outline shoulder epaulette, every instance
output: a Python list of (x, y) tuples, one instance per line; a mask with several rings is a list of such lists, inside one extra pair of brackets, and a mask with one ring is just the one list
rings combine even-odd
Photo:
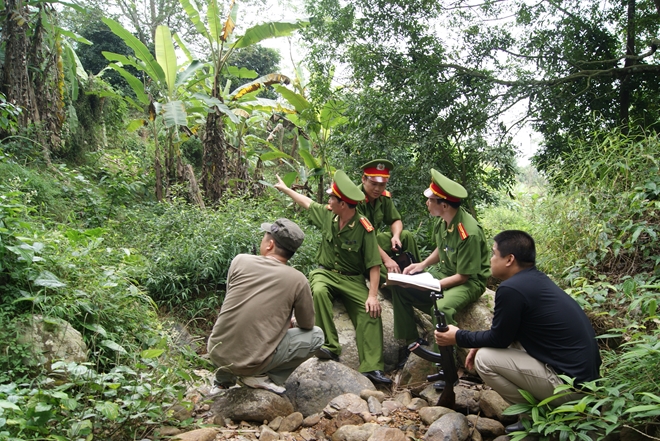
[(391, 198), (391, 192), (387, 191), (389, 190), (384, 190), (382, 194), (384, 196)]
[(374, 228), (368, 219), (364, 217), (360, 217), (360, 222), (367, 232), (371, 232), (375, 229)]
[(465, 240), (469, 235), (465, 229), (465, 228), (463, 224), (459, 222), (458, 227), (458, 231), (460, 236), (462, 240)]

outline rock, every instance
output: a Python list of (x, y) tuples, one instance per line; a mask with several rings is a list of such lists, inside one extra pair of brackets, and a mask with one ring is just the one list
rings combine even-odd
[(403, 406), (407, 406), (411, 402), (412, 398), (412, 395), (410, 391), (406, 390), (404, 391), (399, 393), (393, 398), (394, 400), (400, 402)]
[(475, 428), (473, 426), (470, 430), (470, 438), (469, 436), (470, 441), (483, 441), (483, 437), (479, 431)]
[(333, 398), (346, 393), (360, 394), (364, 389), (376, 390), (375, 386), (365, 377), (358, 372), (334, 361), (322, 361), (315, 358), (311, 358), (300, 365), (287, 380), (285, 386), (287, 390), (285, 394), (291, 402), (295, 410), (301, 412), (305, 417), (322, 411)]
[(320, 413), (315, 413), (303, 419), (302, 425), (304, 427), (311, 427), (315, 425), (319, 422), (321, 418), (321, 414)]
[(417, 411), (422, 408), (428, 406), (428, 403), (423, 399), (418, 397), (414, 397), (406, 407), (410, 410)]
[(448, 408), (437, 406), (432, 406), (430, 407), (425, 407), (419, 410), (418, 414), (423, 423), (428, 426), (444, 415), (455, 412), (454, 410)]
[[(483, 295), (476, 301), (463, 310), (456, 313), (454, 317), (459, 328), (471, 331), (489, 330), (492, 324), (495, 292), (487, 288)], [(468, 348), (461, 348), (457, 347), (457, 352), (460, 366), (464, 366), (465, 359), (469, 350)], [(476, 375), (476, 371), (471, 371), (471, 374)]]
[(406, 435), (401, 430), (397, 428), (385, 427), (378, 427), (367, 441), (406, 441)]
[(209, 428), (204, 428), (178, 434), (171, 440), (180, 441), (214, 441), (217, 433), (216, 430)]
[(294, 412), (283, 419), (279, 427), (278, 432), (292, 432), (298, 429), (302, 425), (303, 419), (303, 415), (299, 412)]
[(510, 406), (496, 391), (488, 389), (490, 390), (483, 390), (480, 395), (479, 406), (483, 414), (487, 417), (497, 419), (506, 425), (515, 423), (518, 419), (517, 415), (504, 415), (502, 412)]
[(453, 412), (442, 416), (429, 427), (424, 439), (427, 441), (466, 441), (470, 435), (469, 427), (467, 419), (464, 415), (457, 412)]
[(377, 390), (365, 389), (360, 392), (360, 397), (366, 401), (367, 401), (369, 397), (373, 397), (377, 399), (378, 401), (382, 403), (386, 397), (385, 393), (381, 391)]
[(384, 416), (385, 415), (389, 415), (393, 413), (394, 411), (405, 408), (403, 404), (398, 401), (390, 400), (385, 400), (382, 404), (382, 408)]
[(332, 436), (332, 441), (367, 441), (371, 437), (375, 430), (379, 428), (378, 424), (372, 423), (368, 423), (363, 425), (345, 425), (339, 428)]
[(488, 418), (480, 417), (476, 415), (468, 415), (467, 418), (469, 423), (482, 435), (487, 438), (491, 439), (505, 434), (504, 425), (500, 422), (496, 420)]
[(262, 441), (275, 441), (280, 439), (280, 435), (271, 428), (268, 426), (264, 425), (259, 436), (259, 440)]
[[(480, 391), (463, 387), (464, 386), (459, 385), (454, 388), (456, 399), (455, 409), (464, 409), (468, 414), (476, 414), (479, 410), (479, 401)], [(436, 391), (432, 384), (424, 389), (420, 394), (428, 403), (437, 403), (439, 396), (440, 398), (441, 391)]]
[(168, 436), (168, 437), (182, 433), (181, 429), (171, 426), (165, 426), (155, 430), (155, 432), (158, 436), (162, 437), (164, 436)]
[(278, 416), (268, 423), (268, 427), (272, 429), (274, 431), (278, 431), (279, 428), (284, 418), (285, 417), (279, 416)]
[[(359, 360), (356, 343), (355, 334), (355, 330), (343, 304), (340, 300), (333, 302), (333, 318), (338, 334), (339, 342), (342, 346), (341, 363), (355, 370), (359, 369)], [(394, 338), (393, 327), (393, 310), (391, 301), (383, 297), (382, 293), (379, 290), (379, 299), (382, 310), (381, 315), (383, 326), (383, 354), (385, 365), (384, 370), (388, 372), (394, 369), (398, 363), (399, 357), (399, 348), (405, 345), (405, 342)]]
[(346, 410), (354, 414), (360, 414), (363, 412), (368, 412), (369, 410), (367, 403), (357, 395), (351, 393), (347, 393), (336, 397), (329, 402), (327, 406), (322, 411), (331, 418), (335, 418), (341, 410)]
[(229, 418), (235, 421), (239, 421), (243, 420), (260, 422), (272, 420), (278, 416), (286, 416), (294, 412), (293, 406), (287, 398), (265, 390), (242, 387), (222, 391), (221, 393), (212, 397), (213, 401), (211, 405), (211, 413), (216, 416), (220, 415), (224, 418)]
[(382, 413), (382, 407), (381, 403), (377, 398), (373, 396), (369, 396), (367, 400), (368, 407), (371, 414), (378, 415)]
[(183, 421), (192, 417), (192, 410), (187, 407), (178, 404), (173, 406), (170, 410), (172, 411), (172, 416), (179, 421)]
[(19, 331), (18, 342), (29, 348), (30, 356), (23, 357), (23, 364), (30, 367), (44, 366), (50, 372), (52, 363), (56, 360), (60, 361), (82, 363), (87, 361), (87, 348), (81, 333), (64, 320), (57, 318), (45, 318), (40, 315), (34, 315), (30, 322), (17, 325)]

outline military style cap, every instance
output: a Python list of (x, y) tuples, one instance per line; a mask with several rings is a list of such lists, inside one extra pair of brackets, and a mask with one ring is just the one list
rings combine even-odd
[(272, 223), (261, 223), (261, 230), (270, 234), (278, 245), (279, 246), (291, 252), (295, 252), (301, 245), (304, 239), (304, 234), (297, 224), (285, 218), (281, 218)]
[(364, 199), (365, 197), (364, 193), (352, 182), (343, 170), (337, 170), (334, 175), (332, 185), (325, 193), (333, 195), (350, 204), (356, 204)]
[(453, 202), (459, 202), (468, 196), (467, 190), (463, 186), (441, 174), (436, 169), (431, 169), (432, 181), (429, 188), (424, 191), (424, 195), (428, 198), (443, 199)]
[(361, 167), (365, 176), (370, 180), (376, 182), (388, 182), (390, 176), (390, 172), (394, 167), (392, 162), (388, 160), (384, 159), (375, 159), (365, 164)]

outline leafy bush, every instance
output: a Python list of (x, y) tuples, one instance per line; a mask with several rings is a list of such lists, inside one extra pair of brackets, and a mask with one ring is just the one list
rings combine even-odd
[(530, 417), (528, 430), (514, 434), (511, 441), (518, 441), (529, 435), (536, 435), (544, 439), (548, 438), (574, 441), (580, 439), (586, 441), (600, 440), (624, 427), (632, 427), (654, 439), (659, 435), (658, 424), (660, 420), (660, 386), (657, 382), (657, 367), (660, 362), (660, 344), (658, 337), (660, 333), (656, 331), (650, 335), (635, 333), (632, 340), (624, 345), (622, 352), (603, 351), (603, 378), (584, 384), (582, 388), (584, 395), (582, 399), (557, 406), (551, 406), (553, 399), (571, 391), (572, 379), (562, 376), (567, 383), (555, 388), (555, 395), (539, 402), (527, 392), (521, 391), (528, 403), (513, 405), (506, 410), (504, 414), (512, 415), (524, 413)]
[[(258, 200), (232, 199), (216, 209), (200, 209), (178, 201), (125, 211), (123, 218), (117, 222), (113, 241), (117, 244), (128, 243), (146, 259), (144, 271), (133, 274), (137, 281), (147, 289), (154, 300), (168, 311), (178, 311), (182, 317), (188, 319), (201, 316), (215, 317), (221, 303), (226, 281), (227, 272), (232, 259), (239, 253), (256, 254), (263, 234), (260, 230), (261, 223), (272, 221), (280, 217), (288, 217), (300, 224), (307, 234), (305, 241), (291, 261), (291, 265), (306, 273), (313, 267), (316, 248), (320, 237), (314, 229), (307, 227), (304, 218), (296, 219), (295, 213), (286, 213), (283, 207), (267, 199)], [(269, 207), (267, 214), (262, 209)]]

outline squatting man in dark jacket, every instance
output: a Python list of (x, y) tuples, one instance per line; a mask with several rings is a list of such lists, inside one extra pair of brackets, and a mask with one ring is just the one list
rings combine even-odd
[(261, 225), (264, 235), (260, 245), (260, 256), (240, 254), (233, 259), (228, 272), (226, 295), (207, 345), (211, 361), (219, 368), (215, 376), (215, 385), (211, 393), (233, 386), (237, 381), (248, 387), (265, 389), (280, 394), (285, 392), (283, 385), (293, 370), (318, 350), (324, 342), (324, 331), (314, 325), (315, 316), (310, 286), (305, 276), (301, 272), (286, 264), (303, 242), (304, 232), (293, 222), (282, 217), (273, 223), (265, 223)]
[[(574, 378), (576, 386), (599, 378), (600, 356), (592, 325), (578, 303), (535, 267), (536, 250), (533, 238), (523, 231), (507, 230), (495, 235), (490, 263), (492, 275), (502, 281), (496, 292), (491, 330), (471, 332), (450, 325), (447, 332), (435, 332), (435, 340), (439, 346), (457, 345), (462, 347), (471, 348), (465, 362), (467, 369), (475, 368), (485, 383), (496, 391), (509, 403), (526, 403), (518, 389), (528, 391), (539, 401), (552, 396), (555, 388), (564, 382), (557, 376), (561, 374)], [(580, 398), (580, 392), (573, 392), (551, 401), (552, 406)], [(525, 429), (520, 421), (506, 428), (507, 433)]]

